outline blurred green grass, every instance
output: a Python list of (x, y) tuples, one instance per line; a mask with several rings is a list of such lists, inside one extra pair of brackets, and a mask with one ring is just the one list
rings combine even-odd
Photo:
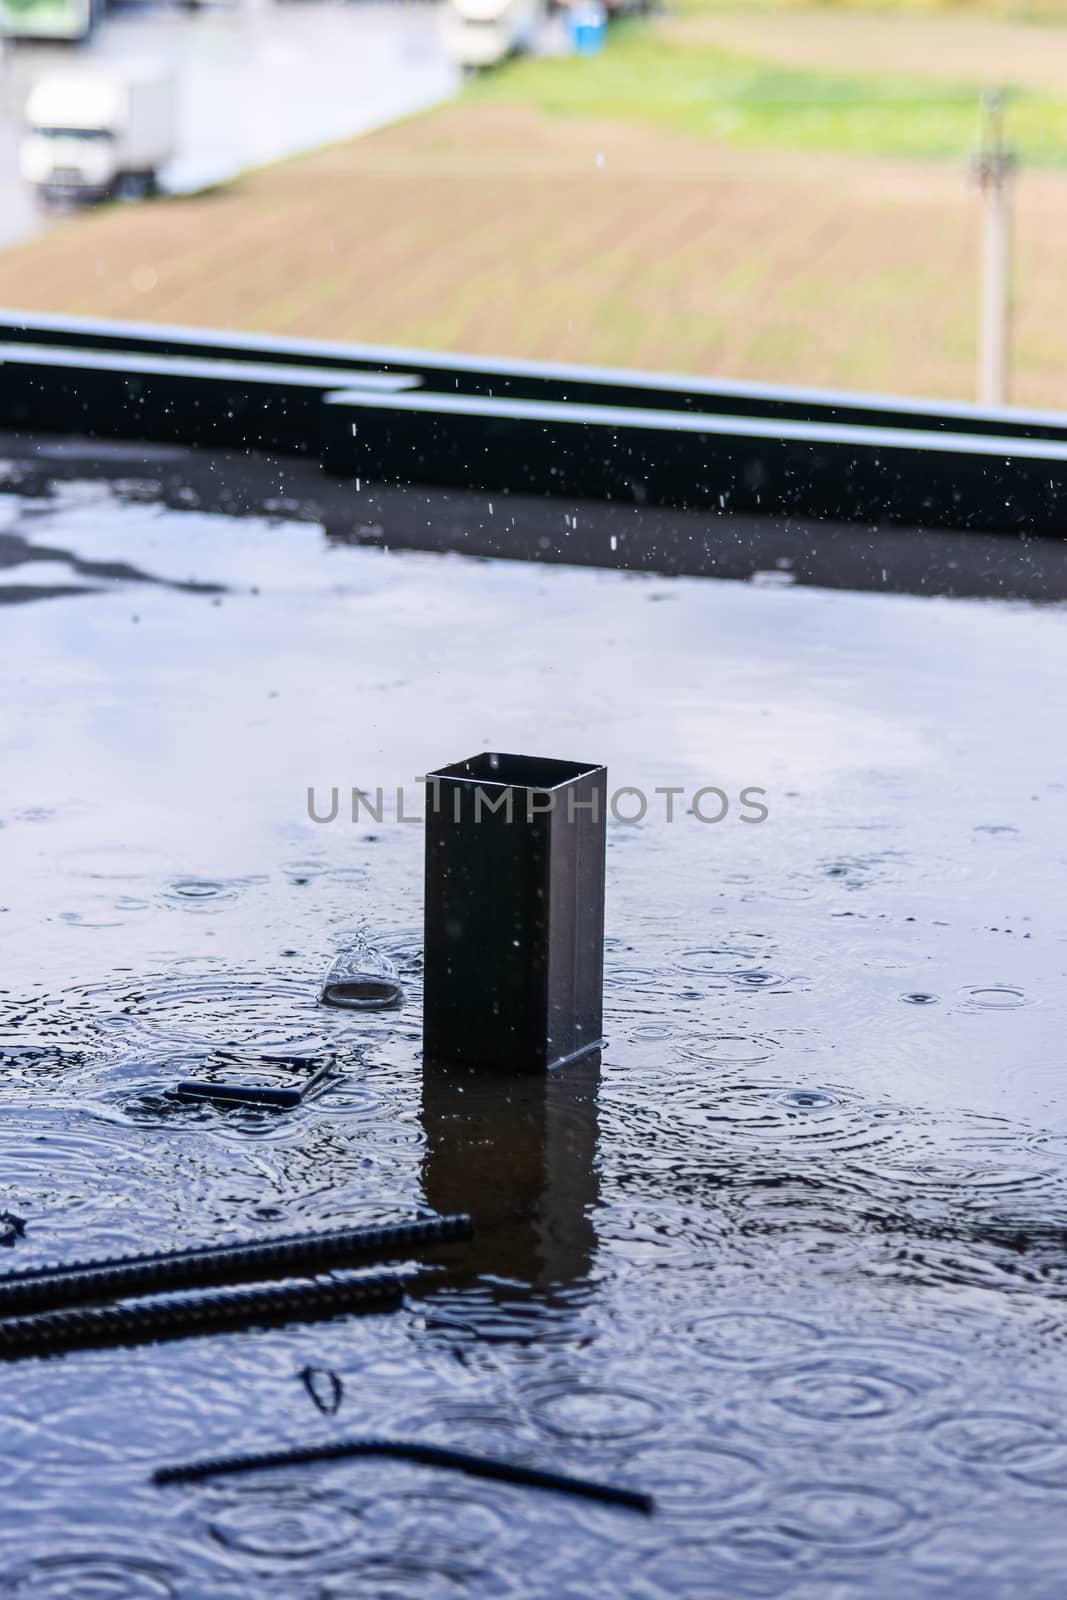
[(675, 0), (673, 8), (678, 14), (697, 15), (724, 13), (766, 14), (784, 10), (793, 13), (814, 10), (831, 10), (842, 13), (953, 17), (959, 19), (1062, 23), (1067, 20), (1067, 0)]
[[(856, 75), (782, 66), (701, 43), (672, 39), (651, 19), (629, 18), (612, 25), (606, 47), (599, 55), (516, 60), (470, 82), (465, 93), (472, 101), (526, 106), (549, 115), (636, 121), (707, 140), (772, 151), (825, 152), (932, 159), (964, 159), (978, 147), (982, 85), (866, 71)], [(1062, 97), (1007, 85), (1006, 131), (1010, 143), (1028, 165), (1067, 166), (1067, 59)]]

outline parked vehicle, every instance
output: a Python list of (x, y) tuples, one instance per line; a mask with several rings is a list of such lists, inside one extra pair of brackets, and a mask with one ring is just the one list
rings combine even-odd
[(103, 0), (0, 0), (0, 36), (41, 40), (61, 40), (80, 41), (88, 38), (104, 8)]
[(27, 100), (25, 129), (20, 146), (20, 168), (45, 202), (64, 199), (87, 202), (126, 192), (148, 193), (155, 188), (160, 168), (174, 155), (176, 142), (176, 87), (168, 70), (157, 65), (117, 62), (112, 65), (47, 73), (36, 83)]
[(569, 9), (569, 20), (571, 35), (576, 53), (584, 55), (597, 54), (603, 49), (606, 39), (607, 10), (600, 0), (577, 0)]
[(444, 25), (447, 48), (453, 59), (464, 68), (475, 69), (494, 65), (511, 55), (531, 48), (544, 17), (544, 0), (445, 0)]

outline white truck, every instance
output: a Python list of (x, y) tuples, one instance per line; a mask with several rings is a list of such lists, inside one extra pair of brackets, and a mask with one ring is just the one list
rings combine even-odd
[(471, 71), (492, 66), (512, 55), (532, 49), (545, 17), (545, 0), (447, 0), (442, 9), (446, 47), (452, 59), (460, 66)]
[(19, 152), (21, 172), (45, 203), (63, 200), (87, 202), (109, 198), (117, 193), (149, 193), (154, 190), (160, 170), (175, 154), (177, 109), (174, 78), (167, 68), (160, 65), (115, 61), (75, 70), (55, 71), (43, 75), (32, 88), (26, 102), (25, 125)]

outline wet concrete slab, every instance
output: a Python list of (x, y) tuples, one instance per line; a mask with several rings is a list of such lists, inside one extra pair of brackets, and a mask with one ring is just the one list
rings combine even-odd
[[(829, 588), (756, 563), (745, 582), (471, 558), (331, 537), (316, 520), (167, 507), (113, 483), (37, 474), (0, 498), (4, 587), (25, 593), (3, 612), (0, 838), (0, 1205), (26, 1220), (10, 1265), (434, 1209), (473, 1210), (479, 1235), (415, 1292), (401, 1313), (0, 1367), (10, 1446), (3, 1469), (3, 1579), (14, 1594), (67, 1594), (76, 1579), (122, 1595), (495, 1595), (1052, 1597), (1060, 1582), (1067, 1441), (1062, 1320), (1067, 1235), (1063, 845), (1067, 792), (1056, 732), (1067, 658), (1062, 604)], [(494, 747), (609, 765), (607, 1043), (601, 1060), (523, 1086), (430, 1073), (419, 1057), (423, 772)], [(148, 1478), (165, 1461), (332, 1434), (409, 1436), (649, 1487), (660, 1501), (652, 1519), (393, 1463), (336, 1463), (163, 1491)], [(338, 1076), (293, 1113), (172, 1101), (165, 1091), (179, 1077), (285, 1074), (330, 1054)], [(321, 1008), (318, 985), (333, 954), (362, 929), (396, 962), (408, 999), (400, 1012), (357, 1015)], [(337, 1406), (325, 1418), (301, 1375), (311, 1367)], [(381, 821), (352, 806), (352, 790), (382, 794)]]

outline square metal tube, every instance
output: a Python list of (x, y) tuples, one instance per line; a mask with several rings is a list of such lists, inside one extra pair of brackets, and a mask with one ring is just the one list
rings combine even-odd
[(606, 816), (606, 768), (600, 765), (485, 752), (427, 775), (423, 1041), (425, 1062), (491, 1066), (503, 1073), (545, 1071), (601, 1044)]

